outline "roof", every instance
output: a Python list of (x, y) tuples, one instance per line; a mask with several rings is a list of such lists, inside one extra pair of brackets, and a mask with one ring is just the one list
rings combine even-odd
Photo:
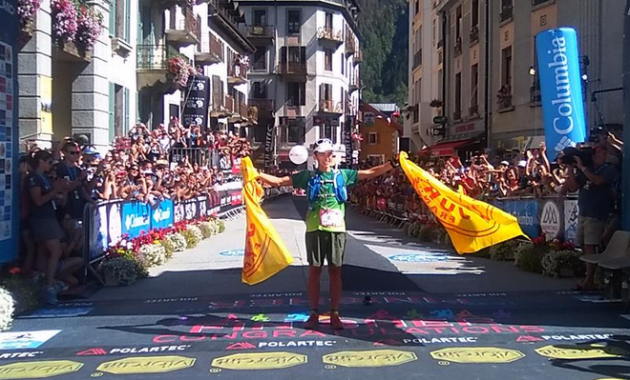
[[(360, 105), (362, 112), (373, 112), (385, 119), (390, 118), (392, 111), (387, 113), (375, 107), (375, 104), (371, 104), (361, 101)], [(402, 136), (403, 132), (403, 126), (396, 121), (392, 119), (389, 125), (398, 131)], [(396, 106), (394, 103), (390, 105)], [(388, 105), (387, 103), (383, 105)]]
[(386, 113), (391, 113), (399, 111), (399, 110), (398, 106), (394, 103), (368, 103), (371, 107), (376, 109), (381, 112)]

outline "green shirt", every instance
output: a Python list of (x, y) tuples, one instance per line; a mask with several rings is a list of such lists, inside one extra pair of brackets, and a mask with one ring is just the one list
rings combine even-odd
[[(327, 181), (321, 184), (320, 191), (320, 196), (312, 205), (309, 201), (309, 207), (306, 217), (306, 222), (307, 232), (310, 232), (319, 230), (333, 232), (346, 232), (345, 219), (341, 226), (329, 227), (322, 226), (320, 223), (320, 210), (339, 210), (345, 217), (345, 204), (338, 201), (334, 194), (334, 169), (326, 173), (321, 173), (321, 181)], [(308, 191), (308, 183), (311, 178), (319, 172), (315, 172), (307, 170), (304, 170), (292, 176), (293, 187)], [(344, 182), (346, 187), (350, 187), (358, 182), (358, 174), (357, 170), (345, 169), (339, 169), (340, 175), (343, 175)]]

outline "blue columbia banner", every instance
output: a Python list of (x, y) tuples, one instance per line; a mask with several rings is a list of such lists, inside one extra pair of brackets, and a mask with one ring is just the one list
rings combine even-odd
[(584, 113), (577, 35), (576, 30), (569, 28), (560, 28), (544, 31), (537, 35), (536, 42), (538, 61), (538, 70), (540, 78), (542, 102), (546, 143), (548, 147), (547, 153), (550, 160), (554, 160), (559, 152), (565, 148), (586, 141), (586, 123)]

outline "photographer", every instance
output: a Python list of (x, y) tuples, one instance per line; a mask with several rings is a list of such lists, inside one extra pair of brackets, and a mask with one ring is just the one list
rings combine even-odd
[[(579, 211), (576, 241), (582, 248), (583, 255), (596, 254), (602, 242), (606, 222), (614, 207), (613, 186), (619, 176), (615, 167), (607, 162), (607, 153), (605, 147), (598, 145), (593, 148), (592, 152), (588, 153), (588, 148), (578, 151), (579, 154), (569, 156), (565, 155), (564, 160), (568, 167), (568, 176), (562, 188), (561, 193), (579, 191), (578, 200)], [(586, 278), (576, 286), (576, 290), (594, 290), (594, 277), (596, 265), (587, 263), (587, 269)], [(591, 162), (586, 165), (584, 163), (588, 157), (592, 154)]]

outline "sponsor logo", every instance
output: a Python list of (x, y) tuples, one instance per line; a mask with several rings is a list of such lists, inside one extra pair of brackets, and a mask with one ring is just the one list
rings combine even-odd
[(544, 339), (538, 337), (530, 336), (519, 336), (516, 340), (516, 342), (534, 342), (543, 341)]
[(541, 221), (540, 225), (543, 233), (549, 237), (552, 238), (556, 237), (560, 231), (560, 213), (557, 206), (554, 202), (549, 201), (545, 204), (542, 212)]
[(159, 209), (159, 208), (155, 210), (153, 215), (153, 219), (155, 223), (159, 223), (163, 221), (167, 220), (171, 218), (171, 211), (169, 208), (163, 209)]
[(32, 352), (18, 352), (4, 353), (0, 353), (0, 359), (13, 359), (28, 358), (32, 358), (42, 354), (44, 352), (38, 351), (34, 351)]
[(430, 344), (453, 343), (477, 343), (477, 337), (442, 337), (440, 338), (426, 338), (404, 339), (401, 341), (405, 344)]
[(258, 346), (259, 348), (266, 347), (275, 348), (298, 347), (331, 347), (337, 343), (336, 341), (288, 341), (284, 342), (260, 342)]
[(458, 347), (456, 348), (447, 348), (431, 352), (430, 354), (434, 359), (442, 361), (448, 361), (458, 363), (510, 363), (525, 357), (525, 354), (516, 350), (491, 347)]
[(5, 350), (36, 349), (62, 331), (60, 330), (44, 330), (42, 331), (16, 332), (10, 332), (0, 333), (0, 350)]
[(617, 358), (626, 356), (630, 353), (620, 348), (594, 344), (592, 345), (581, 345), (574, 348), (566, 346), (555, 346), (551, 345), (539, 348), (535, 350), (539, 355), (550, 358), (559, 359), (592, 359), (613, 358)]
[(139, 374), (162, 373), (177, 371), (194, 366), (197, 359), (180, 356), (154, 356), (150, 357), (135, 357), (106, 362), (99, 365), (96, 370), (112, 374)]
[(63, 360), (56, 361), (41, 361), (23, 362), (0, 366), (0, 379), (20, 379), (41, 378), (45, 378), (72, 373), (79, 371), (83, 366), (83, 364), (78, 362)]
[(153, 299), (145, 300), (144, 302), (145, 304), (156, 303), (162, 303), (183, 302), (193, 302), (198, 301), (198, 297), (194, 297), (190, 298), (173, 298)]
[(212, 366), (217, 368), (237, 370), (281, 369), (287, 368), (307, 363), (307, 356), (299, 354), (287, 352), (274, 352), (272, 353), (249, 353), (235, 354), (223, 357), (217, 358), (212, 361)]
[(393, 261), (406, 262), (424, 262), (428, 263), (433, 262), (439, 262), (448, 260), (448, 256), (441, 254), (420, 253), (416, 254), (405, 254), (395, 255), (389, 256), (389, 259)]
[(248, 342), (243, 342), (245, 343), (236, 343), (232, 344), (225, 348), (228, 350), (232, 350), (249, 349), (254, 349), (257, 347), (252, 344)]
[(191, 347), (189, 345), (171, 345), (167, 346), (147, 347), (135, 348), (137, 347), (114, 348), (107, 350), (100, 348), (93, 348), (79, 352), (75, 355), (82, 356), (92, 356), (112, 354), (134, 354), (151, 353), (172, 352), (183, 351)]
[(5, 0), (1, 0), (0, 3), (0, 8), (11, 15), (15, 15), (16, 11), (15, 12), (15, 8), (12, 4)]
[(372, 351), (343, 351), (323, 356), (323, 363), (328, 364), (337, 365), (345, 367), (373, 367), (396, 366), (411, 362), (416, 361), (417, 357), (415, 353), (411, 352), (395, 350), (374, 350)]
[(127, 230), (129, 230), (132, 228), (137, 228), (149, 226), (150, 222), (148, 215), (139, 216), (133, 215), (128, 215), (125, 221), (125, 225)]
[(613, 334), (582, 334), (578, 335), (562, 335), (546, 336), (542, 336), (540, 340), (544, 340), (547, 341), (551, 340), (556, 341), (568, 341), (591, 340), (602, 340), (610, 338)]

